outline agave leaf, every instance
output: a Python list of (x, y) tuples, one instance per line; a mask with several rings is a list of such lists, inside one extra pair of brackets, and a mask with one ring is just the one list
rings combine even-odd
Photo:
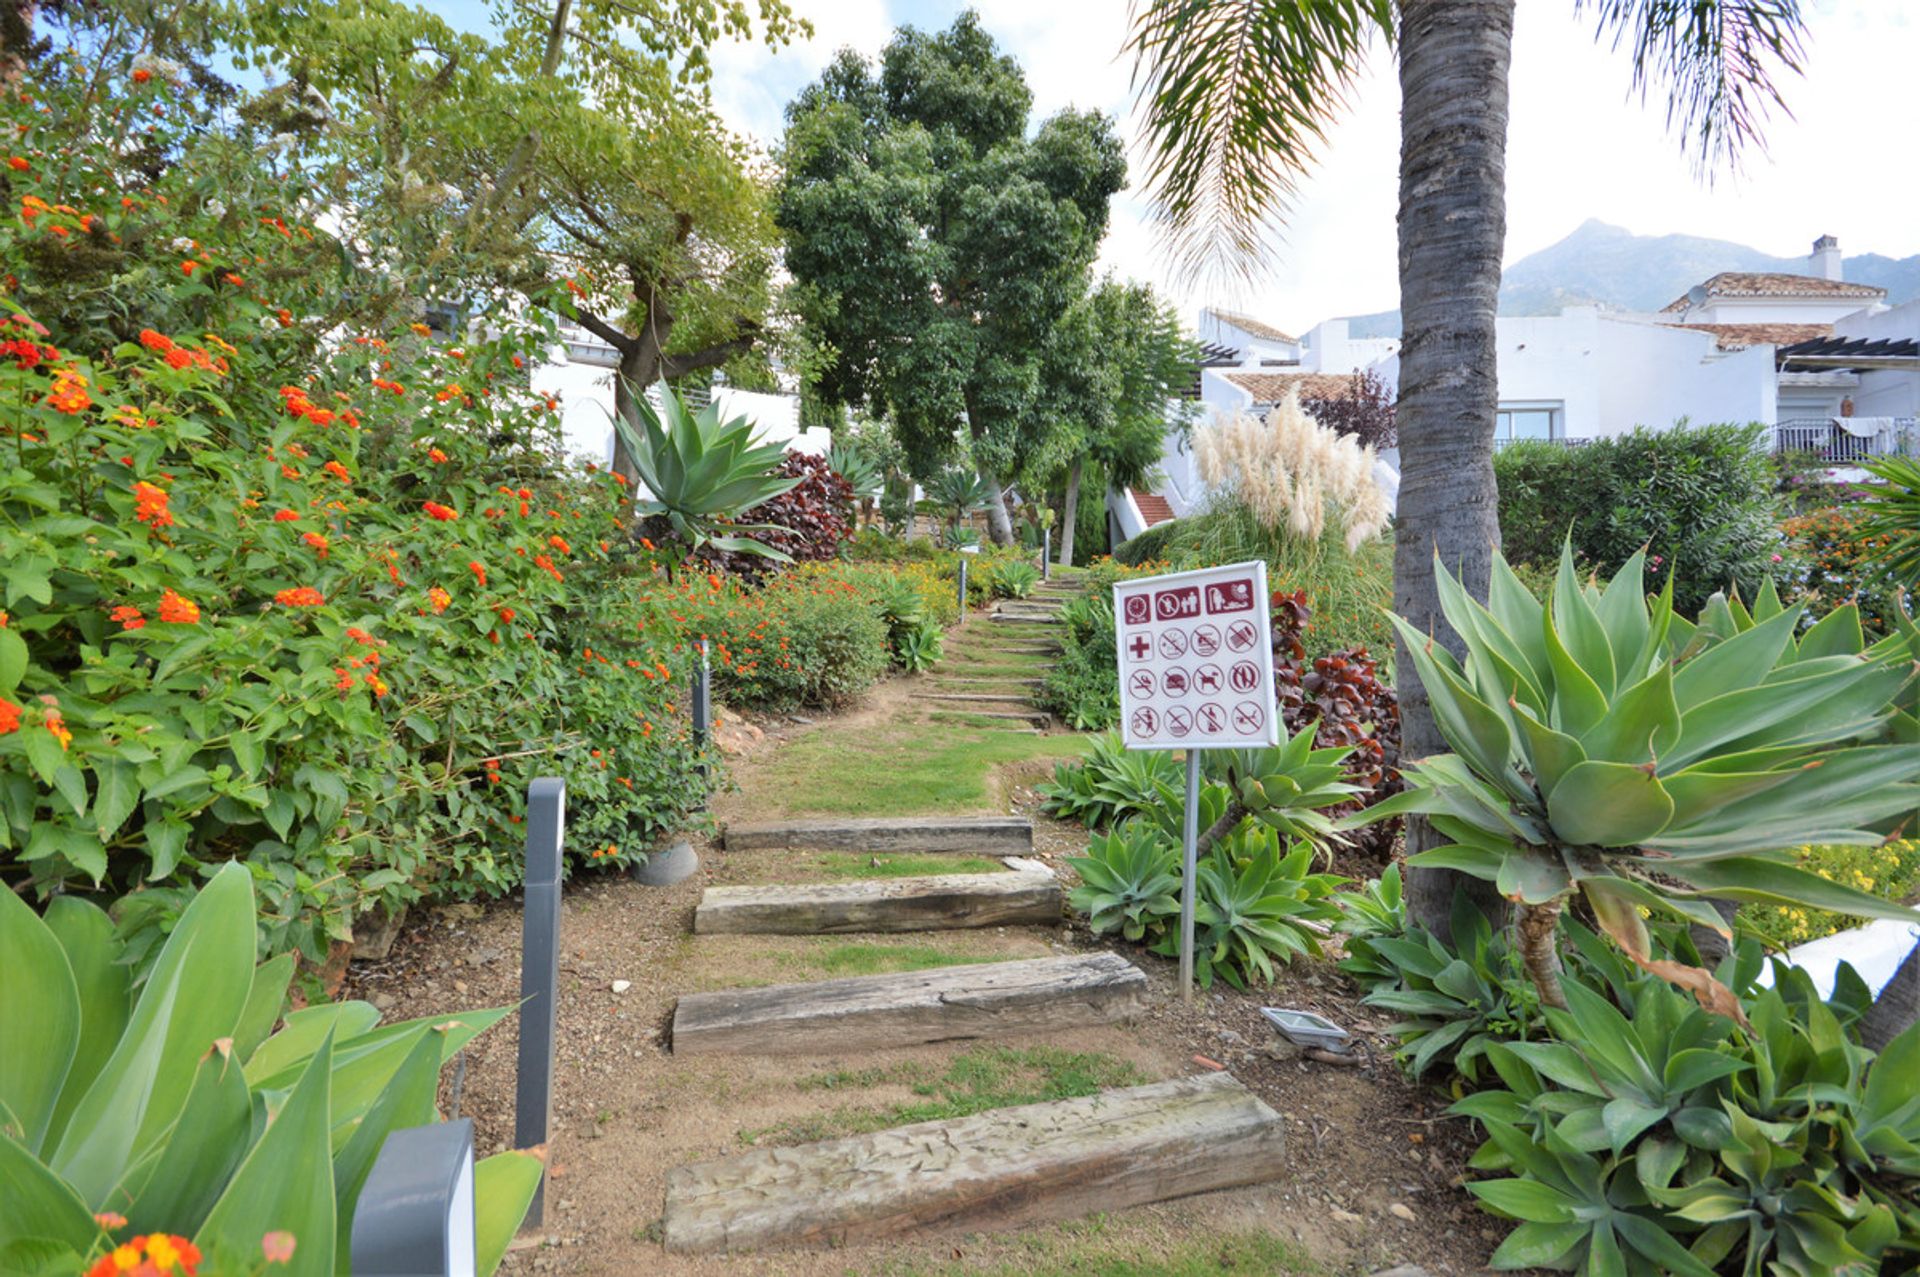
[(1825, 878), (1791, 864), (1755, 856), (1731, 856), (1708, 861), (1678, 861), (1663, 863), (1662, 870), (1706, 894), (1729, 899), (1822, 909), (1848, 916), (1887, 919), (1903, 922), (1920, 922), (1919, 911)]
[(1671, 668), (1663, 663), (1652, 674), (1617, 695), (1600, 721), (1581, 736), (1580, 743), (1589, 759), (1638, 764), (1654, 761), (1672, 747), (1680, 735), (1681, 715), (1673, 691)]
[(1683, 717), (1680, 739), (1665, 761), (1668, 768), (1680, 768), (1720, 751), (1752, 749), (1804, 739), (1808, 722), (1817, 716), (1821, 722), (1872, 721), (1876, 706), (1883, 707), (1905, 679), (1905, 674), (1862, 662), (1850, 673), (1827, 678), (1802, 679), (1778, 685), (1750, 686), (1718, 696), (1692, 707)]
[(1596, 681), (1585, 671), (1563, 643), (1550, 613), (1543, 616), (1543, 638), (1554, 682), (1554, 695), (1550, 725), (1557, 730), (1576, 737), (1582, 736), (1604, 717), (1608, 704), (1607, 695)]
[(52, 1119), (71, 1063), (82, 1038), (82, 998), (71, 966), (59, 940), (45, 922), (9, 887), (0, 887), (0, 971), (5, 971), (4, 1001), (0, 1003), (12, 1048), (0, 1051), (0, 1104), (19, 1123), (27, 1152), (38, 1152)]
[(1570, 768), (1548, 800), (1548, 814), (1556, 834), (1566, 842), (1606, 847), (1626, 847), (1643, 843), (1665, 828), (1673, 813), (1673, 802), (1650, 769), (1627, 764), (1589, 760)]
[(1646, 647), (1651, 625), (1645, 600), (1645, 547), (1632, 555), (1620, 568), (1604, 590), (1595, 610), (1615, 658), (1617, 681), (1624, 685), (1644, 677), (1646, 669), (1627, 664)]
[(1802, 610), (1797, 606), (1781, 613), (1742, 634), (1680, 664), (1673, 677), (1674, 697), (1684, 712), (1727, 693), (1758, 684), (1777, 664), (1790, 642)]
[(1798, 658), (1804, 660), (1825, 656), (1859, 654), (1865, 646), (1857, 605), (1851, 600), (1837, 607), (1800, 637), (1798, 645)]
[(1523, 753), (1530, 763), (1534, 779), (1543, 799), (1549, 797), (1567, 770), (1588, 757), (1579, 740), (1557, 731), (1524, 712), (1515, 712), (1514, 719), (1525, 747)]
[(1555, 630), (1569, 653), (1598, 688), (1604, 698), (1612, 698), (1616, 685), (1616, 659), (1605, 630), (1579, 581), (1573, 562), (1570, 539), (1564, 545), (1553, 592), (1552, 618)]

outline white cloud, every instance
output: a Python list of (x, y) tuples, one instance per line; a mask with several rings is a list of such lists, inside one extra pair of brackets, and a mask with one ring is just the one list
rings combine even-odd
[[(1508, 260), (1545, 247), (1594, 216), (1645, 234), (1684, 233), (1730, 239), (1781, 255), (1802, 254), (1816, 235), (1835, 233), (1848, 253), (1920, 253), (1920, 174), (1911, 162), (1912, 87), (1920, 54), (1920, 28), (1904, 0), (1818, 0), (1808, 14), (1807, 75), (1784, 85), (1792, 117), (1777, 112), (1766, 132), (1769, 151), (1750, 155), (1740, 175), (1702, 183), (1665, 124), (1664, 105), (1631, 97), (1628, 55), (1595, 42), (1592, 20), (1560, 0), (1523, 0), (1515, 26), (1508, 160)], [(1392, 308), (1397, 296), (1398, 87), (1385, 55), (1376, 57), (1344, 116), (1330, 129), (1320, 165), (1305, 179), (1284, 230), (1284, 250), (1272, 276), (1227, 301), (1297, 330), (1332, 315)], [(1135, 133), (1128, 84), (1132, 65), (1121, 56), (1128, 6), (1116, 0), (975, 0), (987, 28), (1024, 66), (1041, 115), (1069, 104), (1112, 111), (1130, 140)], [(844, 43), (875, 54), (899, 22), (938, 28), (965, 6), (949, 0), (796, 0), (820, 31), (812, 41), (778, 53), (738, 46), (716, 51), (715, 99), (728, 121), (771, 142), (780, 135), (783, 106)], [(1170, 281), (1137, 189), (1118, 200), (1101, 264), (1162, 286), (1190, 312), (1204, 299)]]

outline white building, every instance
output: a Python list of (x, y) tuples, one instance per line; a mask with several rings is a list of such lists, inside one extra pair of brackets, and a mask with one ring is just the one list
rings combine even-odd
[[(559, 402), (567, 456), (609, 466), (614, 446), (613, 391), (617, 352), (609, 345), (578, 326), (566, 325), (547, 361), (534, 367), (530, 381), (532, 391), (553, 397)], [(754, 423), (759, 441), (784, 444), (789, 450), (823, 455), (831, 444), (829, 431), (802, 429), (799, 422), (799, 399), (794, 395), (753, 392), (717, 384), (708, 397), (697, 391), (689, 392), (688, 399), (702, 405), (710, 401), (719, 406), (724, 419), (745, 416)], [(657, 406), (658, 387), (649, 387), (648, 394)]]
[[(1543, 317), (1500, 317), (1496, 327), (1499, 393), (1495, 447), (1525, 438), (1577, 443), (1626, 433), (1640, 425), (1667, 429), (1680, 422), (1767, 422), (1776, 448), (1812, 451), (1839, 464), (1920, 447), (1920, 301), (1889, 309), (1884, 289), (1846, 281), (1838, 242), (1826, 235), (1814, 242), (1804, 274), (1729, 272), (1713, 276), (1656, 313), (1626, 313), (1581, 306)], [(1377, 371), (1390, 391), (1398, 385), (1398, 341), (1349, 338), (1345, 320), (1324, 321), (1301, 339), (1245, 315), (1204, 309), (1198, 327), (1204, 350), (1194, 394), (1211, 413), (1264, 412), (1293, 390), (1309, 397), (1336, 397), (1356, 369)], [(1117, 538), (1196, 509), (1206, 494), (1179, 432), (1169, 432), (1159, 491), (1109, 494)], [(1397, 470), (1381, 478), (1390, 491), (1397, 489)]]

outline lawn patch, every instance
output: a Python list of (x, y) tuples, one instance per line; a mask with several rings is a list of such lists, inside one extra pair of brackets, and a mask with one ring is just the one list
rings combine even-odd
[(975, 1249), (986, 1247), (1001, 1253), (983, 1263), (977, 1260), (940, 1261), (930, 1264), (914, 1258), (886, 1270), (890, 1277), (1018, 1277), (1043, 1272), (1053, 1277), (1215, 1277), (1223, 1273), (1261, 1274), (1266, 1277), (1324, 1272), (1298, 1246), (1268, 1233), (1237, 1231), (1165, 1240), (1150, 1236), (1108, 1236), (1107, 1217), (1098, 1216), (1064, 1223), (1047, 1230), (975, 1241)]
[(818, 876), (831, 879), (878, 879), (1005, 871), (1003, 863), (995, 858), (953, 854), (913, 853), (861, 853), (831, 852), (822, 854), (816, 865)]
[(835, 1071), (803, 1077), (796, 1084), (800, 1090), (853, 1090), (906, 1085), (917, 1099), (878, 1107), (852, 1105), (772, 1127), (742, 1129), (738, 1138), (747, 1145), (789, 1145), (870, 1132), (912, 1123), (958, 1118), (995, 1109), (1080, 1097), (1107, 1089), (1139, 1085), (1149, 1080), (1132, 1064), (1102, 1052), (1074, 1052), (1047, 1046), (1024, 1048), (984, 1044), (951, 1059), (944, 1072), (930, 1078), (928, 1066), (913, 1061), (888, 1068)]
[(998, 954), (962, 954), (930, 944), (883, 944), (855, 942), (827, 944), (808, 952), (794, 956), (794, 962), (816, 970), (830, 978), (880, 974), (1005, 960)]
[[(793, 740), (774, 757), (754, 786), (758, 792), (784, 801), (787, 813), (858, 816), (915, 815), (974, 812), (998, 807), (989, 779), (998, 767), (1035, 758), (1077, 757), (1085, 751), (1085, 741), (1071, 736), (1036, 736), (1029, 730), (1009, 730), (996, 726), (971, 726), (964, 733), (943, 722), (905, 722), (850, 731), (814, 732)], [(857, 776), (865, 783), (848, 783)]]

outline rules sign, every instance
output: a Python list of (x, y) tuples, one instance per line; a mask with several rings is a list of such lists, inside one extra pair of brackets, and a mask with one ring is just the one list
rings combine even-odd
[(1277, 745), (1279, 737), (1272, 672), (1266, 564), (1255, 562), (1118, 582), (1113, 586), (1119, 661), (1121, 718), (1124, 742), (1129, 749), (1239, 748)]

